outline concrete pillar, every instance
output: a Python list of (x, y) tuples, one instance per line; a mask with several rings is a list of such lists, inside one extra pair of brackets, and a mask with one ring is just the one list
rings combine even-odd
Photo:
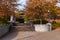
[(13, 19), (14, 23), (16, 20), (16, 16), (14, 16)]
[(10, 16), (10, 22), (11, 22), (15, 21), (13, 20), (13, 16)]

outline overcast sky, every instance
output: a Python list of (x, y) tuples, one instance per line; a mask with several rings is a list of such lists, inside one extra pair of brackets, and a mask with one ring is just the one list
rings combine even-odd
[(22, 4), (17, 7), (17, 8), (22, 10), (23, 8), (24, 10), (24, 5), (26, 5), (26, 0), (19, 0), (21, 1), (18, 0), (17, 3), (20, 4)]
[(56, 6), (60, 7), (60, 3), (57, 3)]

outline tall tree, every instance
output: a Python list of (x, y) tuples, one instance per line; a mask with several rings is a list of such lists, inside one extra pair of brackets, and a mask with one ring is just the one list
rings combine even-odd
[[(28, 0), (27, 5), (25, 11), (25, 15), (29, 17), (31, 19), (39, 18), (38, 19), (40, 18), (42, 21), (42, 16), (44, 19), (44, 14), (49, 12), (48, 11), (48, 10), (52, 11), (54, 7), (55, 9), (55, 6), (54, 6), (56, 2), (56, 0), (52, 1), (54, 0), (48, 0), (50, 1), (46, 0)], [(42, 22), (41, 21), (41, 23), (42, 23)]]
[[(18, 0), (0, 0), (0, 12), (2, 12), (3, 10), (4, 14), (6, 13), (9, 14), (7, 13), (13, 14), (16, 9), (17, 4), (16, 1)], [(1, 11), (1, 9), (2, 9), (2, 10)]]

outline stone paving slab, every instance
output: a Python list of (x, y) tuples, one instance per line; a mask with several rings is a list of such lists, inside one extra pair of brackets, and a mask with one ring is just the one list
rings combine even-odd
[(60, 40), (60, 30), (54, 30), (56, 31), (46, 32), (41, 32), (29, 31), (22, 31), (9, 33), (9, 34), (2, 38), (0, 38), (0, 40)]

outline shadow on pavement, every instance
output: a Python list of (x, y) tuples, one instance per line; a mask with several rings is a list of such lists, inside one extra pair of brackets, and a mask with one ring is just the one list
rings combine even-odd
[(18, 32), (9, 32), (9, 33), (1, 38), (0, 39), (1, 40), (11, 40), (15, 38), (17, 36)]

